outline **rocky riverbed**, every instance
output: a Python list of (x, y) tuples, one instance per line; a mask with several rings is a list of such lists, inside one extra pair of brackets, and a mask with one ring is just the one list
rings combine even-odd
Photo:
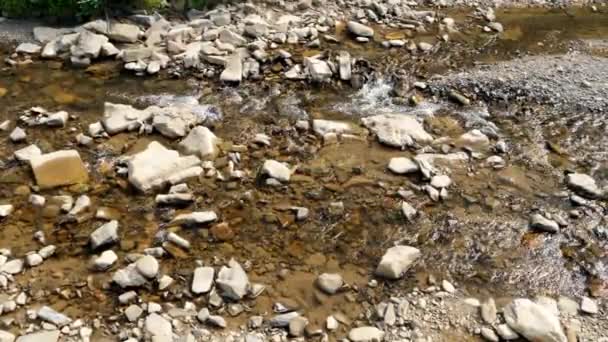
[(222, 6), (211, 12), (190, 11), (187, 17), (138, 14), (111, 22), (96, 21), (68, 28), (38, 26), (23, 31), (14, 20), (0, 23), (14, 43), (3, 46), (0, 86), (0, 342), (113, 341), (337, 341), (608, 341), (608, 252), (608, 80), (608, 8), (602, 4), (575, 3), (584, 7), (513, 8), (533, 3), (437, 2), (430, 4), (390, 0), (373, 2), (273, 2)]

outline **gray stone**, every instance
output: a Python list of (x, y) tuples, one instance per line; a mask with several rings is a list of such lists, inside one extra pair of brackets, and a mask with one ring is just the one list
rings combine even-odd
[(12, 142), (20, 142), (26, 139), (26, 132), (21, 128), (17, 126), (14, 130), (10, 133), (9, 138)]
[(317, 119), (312, 121), (312, 128), (314, 132), (318, 135), (322, 137), (329, 133), (341, 134), (348, 133), (352, 131), (352, 127), (350, 123), (338, 121)]
[(212, 287), (215, 273), (214, 269), (211, 267), (199, 267), (195, 269), (193, 277), (191, 289), (194, 294), (199, 294), (206, 293), (210, 291)]
[(158, 142), (151, 142), (146, 149), (132, 156), (127, 162), (128, 168), (128, 179), (131, 184), (141, 191), (145, 192), (162, 186), (168, 183), (176, 184), (181, 182), (190, 175), (197, 176), (204, 170), (199, 166), (200, 162), (198, 157), (192, 156), (181, 157), (177, 151), (167, 149)]
[(494, 323), (497, 319), (497, 310), (495, 302), (493, 298), (490, 298), (482, 303), (481, 302), (480, 310), (482, 318), (486, 323), (490, 324), (494, 324)]
[(158, 274), (159, 268), (159, 264), (157, 260), (153, 256), (149, 255), (145, 255), (136, 261), (136, 269), (145, 277), (149, 279), (154, 277)]
[(496, 334), (492, 328), (484, 327), (482, 327), (481, 330), (481, 335), (485, 340), (493, 342), (499, 342), (499, 338)]
[(42, 155), (42, 154), (41, 150), (35, 145), (33, 144), (18, 150), (14, 152), (15, 159), (19, 160), (20, 161), (29, 161), (34, 157)]
[(26, 264), (31, 267), (34, 267), (40, 265), (41, 263), (42, 265), (43, 259), (39, 254), (35, 253), (31, 253), (27, 255), (26, 256)]
[(145, 324), (145, 330), (153, 337), (157, 336), (162, 338), (163, 337), (171, 341), (172, 339), (172, 326), (170, 322), (161, 316), (155, 313), (152, 313), (146, 317)]
[(239, 263), (232, 259), (228, 262), (228, 266), (223, 266), (218, 273), (218, 276), (216, 280), (217, 285), (222, 291), (222, 295), (233, 300), (240, 300), (246, 295), (250, 287), (247, 275)]
[(146, 283), (146, 279), (136, 270), (135, 264), (131, 264), (126, 267), (115, 272), (112, 279), (113, 281), (123, 288), (134, 287), (138, 287), (143, 285)]
[(16, 342), (56, 342), (59, 340), (60, 334), (59, 330), (53, 330), (49, 331), (42, 331), (34, 333), (23, 335), (17, 338)]
[(304, 318), (306, 317), (296, 317), (290, 320), (289, 325), (289, 334), (294, 337), (300, 337), (304, 335), (304, 333), (305, 329), (308, 324), (308, 319)]
[(340, 51), (338, 58), (339, 70), (340, 79), (344, 81), (348, 81), (351, 79), (352, 75), (351, 62), (351, 58), (350, 54), (346, 51)]
[(118, 223), (116, 220), (112, 220), (96, 229), (90, 236), (91, 248), (96, 249), (102, 246), (110, 244), (118, 241)]
[(58, 312), (47, 306), (44, 306), (39, 309), (37, 313), (37, 317), (45, 321), (60, 327), (71, 323), (72, 321), (70, 318), (63, 314)]
[(317, 278), (316, 283), (319, 288), (326, 293), (332, 295), (336, 293), (343, 285), (344, 283), (341, 275), (332, 273), (323, 273)]
[(504, 340), (515, 340), (519, 338), (518, 334), (509, 327), (509, 325), (505, 324), (501, 324), (496, 327), (496, 330), (499, 336)]
[(406, 157), (396, 157), (391, 159), (389, 163), (388, 168), (391, 172), (398, 174), (406, 174), (416, 172), (419, 170), (418, 164), (411, 159)]
[(124, 313), (127, 318), (129, 322), (134, 322), (138, 320), (139, 318), (143, 313), (143, 309), (138, 305), (132, 304), (127, 309), (126, 308)]
[(568, 187), (574, 191), (581, 196), (586, 198), (593, 199), (603, 198), (605, 195), (603, 191), (599, 188), (594, 179), (590, 176), (586, 174), (575, 173), (571, 173), (566, 176), (566, 180)]
[(360, 23), (353, 21), (349, 21), (347, 24), (348, 31), (357, 36), (364, 37), (373, 37), (374, 35), (374, 30), (371, 28)]
[(94, 265), (95, 269), (100, 270), (105, 270), (109, 268), (118, 260), (118, 256), (111, 250), (107, 250), (102, 253), (99, 257), (94, 260)]
[(240, 35), (231, 31), (232, 30), (226, 29), (222, 29), (219, 33), (219, 38), (218, 38), (221, 42), (231, 44), (236, 47), (242, 46), (246, 44), (247, 40)]
[(206, 211), (202, 212), (194, 212), (185, 214), (181, 214), (177, 216), (171, 221), (170, 225), (202, 225), (216, 221), (218, 217), (216, 213), (212, 211)]
[(541, 342), (566, 342), (567, 340), (563, 332), (559, 319), (544, 307), (527, 299), (518, 298), (514, 300), (504, 308), (503, 312), (506, 322), (511, 328), (530, 341)]
[(224, 318), (218, 315), (209, 315), (206, 322), (211, 324), (214, 326), (222, 328), (226, 328), (227, 324)]
[(388, 249), (382, 258), (375, 272), (376, 275), (388, 279), (399, 279), (421, 255), (421, 252), (417, 249), (413, 247), (400, 245), (401, 246), (395, 246)]
[[(103, 127), (107, 133), (113, 135), (125, 131), (138, 129), (146, 122), (152, 118), (152, 112), (150, 111), (136, 109), (129, 105), (117, 104), (106, 102), (104, 105), (104, 115), (101, 121)], [(96, 135), (91, 133), (94, 137)]]
[(266, 160), (263, 165), (261, 172), (261, 174), (277, 180), (281, 182), (289, 182), (292, 172), (289, 168), (287, 164), (283, 163), (273, 160)]
[(348, 334), (348, 339), (353, 342), (379, 342), (384, 340), (385, 333), (381, 330), (375, 327), (367, 326), (363, 326), (365, 327), (360, 327), (351, 329)]
[(40, 45), (31, 43), (21, 43), (16, 49), (17, 54), (18, 53), (31, 54), (38, 54), (41, 50), (42, 49)]
[(542, 231), (552, 233), (556, 233), (559, 231), (559, 227), (558, 223), (552, 220), (547, 219), (547, 218), (540, 214), (536, 213), (531, 216), (530, 221), (530, 227)]
[(33, 32), (35, 40), (41, 44), (45, 44), (60, 37), (61, 36), (70, 32), (72, 30), (66, 29), (60, 29), (49, 27), (40, 26), (38, 27), (34, 27)]
[(270, 326), (277, 328), (281, 328), (288, 327), (290, 322), (294, 319), (300, 316), (300, 315), (297, 311), (294, 311), (290, 312), (277, 315), (271, 318), (269, 321)]
[(417, 214), (417, 211), (412, 205), (405, 201), (401, 201), (401, 210), (403, 214), (407, 219), (408, 221), (413, 222)]
[(452, 182), (449, 176), (445, 175), (436, 175), (431, 178), (431, 182), (430, 185), (437, 189), (446, 188), (450, 186)]
[(560, 312), (565, 315), (576, 315), (578, 312), (579, 308), (579, 304), (575, 301), (569, 298), (564, 296), (560, 296), (557, 303), (559, 312)]
[(243, 65), (241, 57), (238, 53), (236, 53), (226, 59), (226, 65), (223, 71), (220, 76), (220, 80), (224, 82), (241, 82), (242, 80), (243, 69)]
[(104, 44), (108, 42), (108, 37), (101, 35), (92, 33), (87, 31), (80, 32), (76, 41), (74, 45), (72, 45), (70, 50), (72, 55), (76, 57), (83, 58), (90, 58), (95, 59), (99, 57), (101, 49)]
[(0, 330), (0, 342), (14, 342), (16, 337), (16, 336), (11, 333), (7, 331)]
[(5, 273), (13, 275), (17, 274), (22, 272), (24, 267), (24, 261), (21, 259), (14, 259), (12, 260), (7, 262), (0, 266), (0, 273)]
[(327, 62), (314, 58), (309, 57), (304, 60), (305, 67), (308, 73), (313, 81), (318, 82), (324, 82), (329, 80), (332, 76), (332, 72)]
[(362, 119), (363, 124), (375, 134), (380, 142), (389, 146), (401, 148), (414, 145), (414, 142), (419, 143), (428, 143), (433, 140), (432, 136), (425, 131), (421, 123), (417, 121), (414, 116), (406, 115), (387, 114), (368, 117)]
[(600, 311), (598, 305), (595, 301), (588, 297), (582, 297), (581, 304), (580, 308), (582, 312), (589, 314), (596, 314)]

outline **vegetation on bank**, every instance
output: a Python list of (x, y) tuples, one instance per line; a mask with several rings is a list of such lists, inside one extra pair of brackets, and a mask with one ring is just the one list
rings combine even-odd
[[(108, 9), (142, 9), (151, 10), (160, 9), (169, 6), (169, 3), (183, 3), (188, 0), (0, 0), (0, 11), (3, 16), (16, 17), (44, 17), (65, 18), (82, 19), (101, 14)], [(203, 8), (209, 4), (210, 0), (189, 0), (189, 6), (195, 8)]]

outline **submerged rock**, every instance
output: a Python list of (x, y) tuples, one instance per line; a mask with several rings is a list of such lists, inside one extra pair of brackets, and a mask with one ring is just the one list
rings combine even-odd
[(567, 340), (564, 334), (558, 317), (541, 305), (535, 303), (527, 299), (518, 298), (514, 300), (503, 309), (505, 320), (511, 328), (530, 341), (545, 342), (566, 342)]
[(83, 163), (77, 150), (63, 150), (32, 157), (29, 161), (38, 185), (42, 188), (51, 188), (59, 186), (69, 185), (81, 183), (86, 183), (88, 180), (88, 172)]
[(421, 252), (417, 249), (413, 247), (400, 245), (392, 247), (387, 250), (376, 269), (375, 274), (378, 276), (389, 279), (399, 279), (420, 256)]
[(389, 146), (400, 148), (414, 145), (414, 143), (428, 143), (433, 140), (432, 136), (426, 132), (421, 123), (417, 121), (415, 116), (390, 114), (367, 117), (362, 119), (363, 124), (375, 134), (380, 142)]

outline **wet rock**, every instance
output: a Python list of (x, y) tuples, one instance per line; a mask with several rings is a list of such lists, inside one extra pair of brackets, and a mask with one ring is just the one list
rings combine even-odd
[(388, 279), (399, 279), (421, 255), (421, 252), (417, 249), (413, 247), (400, 245), (402, 246), (395, 246), (388, 249), (382, 258), (375, 272), (376, 275)]
[(134, 322), (138, 320), (139, 318), (143, 313), (143, 311), (141, 307), (137, 305), (133, 304), (126, 309), (124, 313), (129, 322)]
[[(107, 133), (112, 135), (129, 130), (129, 131), (138, 129), (145, 122), (152, 118), (152, 112), (145, 110), (138, 110), (129, 105), (117, 104), (106, 102), (104, 105), (104, 115), (101, 121), (103, 127)], [(96, 134), (91, 133), (94, 137)]]
[(24, 267), (24, 261), (21, 259), (15, 259), (5, 263), (1, 266), (0, 267), (0, 273), (4, 273), (12, 275), (18, 274), (22, 272)]
[(567, 342), (566, 338), (560, 325), (559, 319), (549, 311), (542, 306), (535, 303), (527, 299), (514, 299), (510, 304), (505, 307), (503, 311), (506, 323), (514, 330), (530, 341), (547, 342)]
[(318, 277), (316, 281), (316, 285), (323, 291), (328, 294), (332, 295), (336, 293), (342, 287), (344, 283), (341, 274), (323, 273)]
[(77, 198), (77, 199), (74, 205), (70, 211), (67, 213), (70, 215), (75, 216), (83, 212), (90, 207), (91, 203), (91, 202), (90, 198), (86, 195), (82, 195)]
[(236, 53), (226, 59), (226, 63), (225, 68), (220, 75), (220, 80), (224, 82), (234, 82), (238, 83), (242, 81), (243, 69), (243, 64), (241, 56), (237, 53)]
[(212, 211), (205, 211), (201, 212), (194, 212), (185, 214), (181, 214), (177, 216), (171, 221), (170, 225), (202, 225), (216, 221), (218, 217), (216, 213)]
[(43, 259), (39, 254), (35, 253), (31, 253), (31, 254), (26, 255), (25, 261), (26, 259), (26, 264), (30, 267), (34, 267), (39, 265), (42, 264), (43, 260)]
[(134, 287), (138, 287), (146, 284), (146, 280), (136, 268), (135, 264), (131, 264), (126, 267), (115, 272), (112, 279), (114, 282), (123, 288)]
[(41, 50), (42, 49), (40, 45), (31, 43), (21, 43), (16, 49), (17, 54), (18, 53), (31, 54), (38, 54)]
[(332, 72), (327, 62), (319, 59), (309, 57), (304, 60), (304, 64), (308, 73), (310, 76), (312, 81), (317, 82), (324, 82), (328, 80), (332, 77)]
[(353, 21), (349, 21), (347, 24), (348, 31), (357, 36), (364, 37), (373, 37), (374, 35), (374, 30), (371, 28), (360, 23)]
[(559, 227), (558, 223), (552, 220), (547, 219), (547, 218), (540, 214), (536, 213), (531, 216), (530, 221), (530, 226), (531, 228), (550, 233), (555, 233), (559, 232)]
[(102, 246), (114, 243), (118, 240), (118, 223), (116, 220), (112, 220), (96, 229), (90, 236), (91, 249), (96, 249)]
[(339, 71), (340, 79), (344, 81), (348, 81), (351, 79), (352, 75), (351, 58), (350, 54), (346, 51), (340, 51), (338, 58)]
[(374, 342), (383, 341), (384, 337), (384, 332), (378, 328), (369, 326), (364, 326), (366, 327), (361, 327), (355, 328), (349, 331), (348, 335), (348, 339), (353, 342)]
[(449, 187), (450, 186), (452, 182), (449, 176), (445, 175), (436, 175), (431, 178), (431, 186), (438, 189), (445, 188)]
[(482, 318), (487, 324), (494, 324), (494, 323), (497, 319), (497, 310), (495, 302), (493, 298), (490, 298), (482, 303), (481, 302), (480, 310)]
[(149, 279), (155, 278), (158, 273), (159, 269), (159, 264), (157, 260), (153, 256), (149, 255), (145, 255), (137, 260), (135, 265), (137, 270), (145, 277)]
[(484, 327), (482, 327), (481, 330), (481, 335), (485, 340), (493, 342), (499, 342), (499, 338), (496, 334), (492, 328)]
[(14, 210), (14, 206), (9, 204), (4, 204), (6, 205), (0, 205), (0, 218), (8, 217), (13, 211)]
[(414, 145), (414, 142), (419, 143), (428, 143), (433, 140), (432, 136), (425, 131), (421, 123), (416, 120), (414, 116), (404, 115), (387, 114), (368, 117), (362, 119), (363, 124), (375, 134), (380, 142), (389, 146), (401, 148)]
[(506, 324), (501, 324), (497, 325), (496, 330), (498, 334), (503, 340), (507, 340), (507, 341), (511, 340), (515, 340), (519, 338), (518, 334), (514, 331)]
[(30, 159), (30, 164), (37, 182), (38, 186), (44, 189), (73, 184), (84, 183), (88, 182), (88, 172), (83, 163), (77, 150), (63, 150), (36, 156)]
[(94, 260), (94, 268), (101, 271), (106, 270), (112, 266), (118, 259), (118, 256), (111, 250), (107, 250), (102, 253), (99, 257)]
[(202, 173), (202, 168), (198, 166), (200, 163), (199, 157), (193, 156), (181, 157), (177, 151), (167, 149), (159, 143), (154, 141), (149, 144), (145, 150), (134, 155), (127, 161), (128, 169), (128, 179), (131, 184), (141, 191), (145, 192), (155, 188), (160, 187), (168, 183), (178, 183), (182, 181), (183, 177), (191, 174), (198, 174)]
[(101, 49), (104, 44), (108, 42), (108, 38), (106, 36), (92, 33), (88, 31), (84, 30), (79, 33), (75, 44), (71, 46), (70, 51), (73, 56), (81, 58), (88, 58), (95, 59), (99, 57)]
[(42, 331), (28, 334), (20, 336), (15, 342), (56, 342), (59, 340), (60, 334), (59, 330), (53, 330), (49, 331)]
[(42, 153), (40, 149), (36, 145), (32, 144), (24, 148), (15, 151), (14, 155), (15, 159), (19, 160), (20, 161), (28, 161), (28, 162), (34, 157), (36, 157), (42, 155)]
[(146, 317), (145, 322), (145, 328), (146, 332), (152, 336), (154, 341), (154, 337), (158, 337), (166, 339), (168, 341), (172, 341), (172, 326), (170, 322), (161, 316), (155, 313), (152, 313)]
[(488, 149), (489, 143), (489, 138), (484, 134), (480, 130), (475, 129), (461, 135), (456, 142), (458, 146), (461, 146), (475, 151)]
[(391, 172), (398, 174), (406, 174), (416, 172), (419, 170), (418, 164), (411, 159), (406, 157), (396, 157), (391, 159), (389, 163), (388, 168)]
[(417, 214), (417, 211), (412, 205), (405, 201), (401, 201), (401, 210), (403, 214), (407, 219), (408, 221), (413, 222)]
[(223, 266), (218, 273), (218, 276), (216, 281), (217, 285), (222, 291), (222, 296), (235, 300), (240, 300), (246, 295), (249, 289), (249, 281), (247, 275), (239, 263), (232, 259), (228, 262), (228, 266)]
[(193, 277), (191, 289), (194, 294), (199, 294), (206, 293), (210, 291), (212, 287), (215, 273), (214, 269), (211, 267), (199, 267), (195, 269)]
[(301, 316), (300, 315), (297, 311), (293, 311), (291, 312), (285, 313), (277, 315), (271, 318), (269, 321), (270, 326), (277, 328), (281, 328), (288, 327), (290, 322), (294, 319)]
[(581, 304), (580, 308), (582, 312), (589, 314), (597, 314), (599, 311), (598, 305), (595, 301), (588, 297), (582, 297)]
[(25, 140), (26, 138), (26, 133), (23, 129), (19, 127), (15, 127), (15, 129), (10, 133), (9, 138), (12, 142), (20, 142)]
[(288, 182), (290, 179), (292, 171), (289, 168), (287, 164), (283, 163), (273, 160), (266, 160), (263, 165), (261, 172), (261, 174), (277, 180), (281, 182)]
[(300, 337), (304, 335), (304, 333), (305, 329), (308, 324), (308, 319), (304, 318), (306, 317), (296, 317), (289, 321), (289, 334), (292, 336), (296, 337)]
[(212, 158), (216, 156), (218, 152), (218, 147), (219, 139), (207, 127), (201, 126), (196, 126), (191, 130), (186, 138), (179, 143), (180, 149), (187, 155), (195, 154), (204, 159), (207, 158)]
[(605, 195), (601, 189), (598, 186), (593, 178), (586, 174), (575, 173), (571, 173), (566, 176), (566, 180), (568, 187), (574, 191), (581, 196), (586, 198), (593, 199), (603, 198)]
[(38, 310), (37, 314), (38, 318), (55, 325), (59, 327), (69, 324), (73, 321), (65, 315), (58, 312), (47, 306), (44, 306)]

